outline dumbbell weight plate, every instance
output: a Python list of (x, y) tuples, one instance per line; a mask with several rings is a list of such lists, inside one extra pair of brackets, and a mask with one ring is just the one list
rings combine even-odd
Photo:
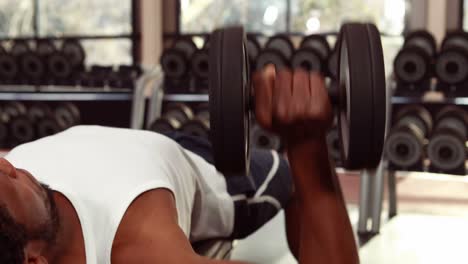
[(208, 50), (197, 50), (193, 55), (191, 59), (191, 65), (192, 73), (197, 77), (203, 79), (207, 79), (209, 75), (209, 68), (208, 70), (209, 62), (209, 57)]
[(17, 62), (13, 56), (7, 53), (0, 53), (0, 79), (5, 80), (5, 79), (9, 80), (13, 79), (18, 75), (19, 69)]
[(209, 122), (208, 120), (204, 120), (197, 118), (195, 118), (195, 119), (187, 121), (180, 127), (180, 131), (184, 132), (186, 134), (194, 136), (208, 139), (209, 137)]
[(12, 46), (9, 53), (13, 56), (18, 57), (16, 56), (20, 56), (25, 53), (30, 51), (30, 48), (27, 42), (25, 41), (15, 41)]
[(37, 122), (37, 133), (39, 138), (41, 138), (53, 135), (58, 133), (66, 129), (66, 125), (58, 120), (52, 115), (53, 116), (47, 116), (42, 118), (42, 119)]
[(330, 46), (328, 42), (324, 36), (320, 35), (311, 35), (304, 37), (300, 45), (300, 48), (309, 48), (315, 51), (320, 55), (322, 60), (327, 60), (331, 52)]
[(21, 116), (14, 117), (10, 122), (10, 133), (16, 143), (23, 143), (31, 141), (35, 138), (34, 127), (33, 122), (25, 115), (19, 115)]
[(408, 168), (418, 163), (421, 159), (423, 155), (423, 143), (420, 138), (415, 136), (414, 132), (409, 128), (399, 128), (389, 134), (386, 143), (385, 153), (389, 161), (401, 168)]
[(56, 51), (57, 50), (56, 47), (52, 41), (48, 40), (39, 40), (36, 45), (36, 53), (40, 56), (42, 57), (46, 57), (50, 55)]
[(455, 135), (451, 135), (447, 130), (447, 133), (438, 134), (432, 137), (427, 148), (428, 156), (433, 166), (442, 170), (448, 171), (453, 170), (459, 167), (464, 165), (466, 158), (466, 149), (465, 142)]
[(437, 48), (435, 39), (433, 35), (427, 31), (423, 30), (417, 30), (419, 31), (414, 31), (405, 36), (405, 40), (404, 47), (417, 47), (423, 49), (427, 55), (432, 57), (435, 55)]
[(61, 103), (54, 109), (54, 113), (56, 120), (66, 128), (71, 127), (80, 123), (80, 119), (81, 119), (79, 110), (74, 104), (70, 103)]
[(417, 83), (427, 78), (429, 74), (430, 70), (429, 69), (430, 61), (429, 57), (418, 49), (414, 48), (405, 48), (399, 52), (394, 61), (394, 65), (395, 73), (397, 80), (406, 83)]
[(295, 69), (296, 68), (302, 68), (307, 71), (312, 72), (324, 72), (323, 65), (323, 61), (320, 57), (320, 56), (315, 50), (308, 48), (302, 48), (298, 50), (294, 53), (294, 54), (291, 61), (291, 67)]
[(84, 64), (85, 58), (85, 51), (82, 45), (79, 40), (74, 40), (68, 39), (70, 40), (65, 40), (62, 45), (62, 51), (63, 53), (69, 61), (72, 67), (76, 67)]
[(237, 176), (244, 176), (248, 175), (250, 158), (249, 141), (249, 123), (250, 119), (249, 106), (251, 91), (248, 76), (248, 61), (244, 33), (242, 27), (228, 27), (230, 28), (219, 29), (214, 31), (210, 38), (210, 77), (209, 81), (210, 99), (210, 109), (211, 139), (213, 147), (215, 165), (226, 177)]
[(294, 52), (294, 46), (289, 37), (285, 35), (278, 35), (271, 37), (267, 42), (265, 46), (266, 49), (271, 49), (279, 51), (285, 58), (289, 60), (292, 56)]
[(257, 69), (261, 69), (265, 67), (266, 65), (271, 64), (275, 65), (277, 68), (281, 68), (288, 67), (289, 65), (289, 60), (280, 52), (274, 49), (264, 49), (260, 54), (257, 59), (256, 66)]
[(257, 148), (268, 149), (279, 150), (281, 146), (281, 143), (279, 137), (263, 129), (257, 124), (252, 127), (251, 132), (251, 137), (250, 141), (252, 145), (253, 146)]
[(20, 61), (22, 71), (24, 75), (28, 78), (36, 80), (41, 78), (44, 76), (45, 72), (45, 67), (44, 62), (38, 54), (34, 52), (30, 51), (23, 54)]
[(406, 106), (400, 110), (399, 110), (394, 119), (397, 126), (401, 126), (402, 125), (406, 126), (411, 125), (416, 125), (421, 132), (423, 133), (423, 137), (425, 137), (431, 133), (433, 128), (433, 122), (432, 117), (430, 113), (427, 109), (422, 106), (418, 105), (409, 105), (411, 106)]
[(378, 31), (374, 25), (368, 24), (345, 24), (340, 31), (339, 91), (339, 127), (342, 150), (342, 160), (346, 169), (376, 168), (380, 162), (384, 143), (386, 116), (386, 109), (385, 78), (382, 47)]
[(42, 103), (34, 103), (34, 104), (28, 107), (27, 112), (29, 118), (34, 122), (36, 122), (40, 120), (46, 118), (44, 117), (48, 116), (52, 115), (52, 111), (48, 104)]
[(160, 60), (161, 66), (166, 76), (172, 78), (179, 78), (185, 75), (188, 71), (188, 62), (185, 58), (184, 53), (175, 49), (166, 49), (163, 53)]
[(458, 48), (453, 47), (446, 49), (438, 56), (435, 67), (435, 72), (438, 78), (445, 83), (455, 85), (463, 82), (468, 79), (468, 51)]
[(27, 113), (27, 109), (24, 104), (21, 103), (16, 101), (11, 101), (7, 103), (2, 107), (3, 113), (10, 117), (14, 117), (25, 114)]
[(57, 53), (54, 53), (48, 57), (48, 70), (52, 78), (57, 79), (65, 79), (69, 77), (72, 73), (72, 65), (67, 57), (64, 53), (60, 52), (55, 52)]
[(468, 33), (463, 31), (455, 31), (447, 34), (442, 42), (441, 47), (441, 51), (443, 51), (447, 49), (455, 47), (456, 48), (460, 48), (466, 51), (468, 51)]
[(156, 120), (150, 125), (149, 130), (152, 131), (159, 133), (166, 133), (173, 132), (180, 129), (181, 125), (181, 124), (178, 120), (174, 119), (170, 119), (165, 117), (162, 117)]
[(184, 104), (178, 103), (174, 104), (170, 104), (165, 107), (163, 113), (164, 116), (170, 119), (174, 119), (179, 121), (182, 124), (192, 119), (193, 119), (194, 115), (192, 110), (191, 109), (191, 108)]
[(197, 47), (191, 38), (187, 38), (183, 37), (178, 39), (174, 42), (173, 48), (177, 50), (182, 52), (185, 56), (186, 59), (188, 59), (194, 54), (197, 49)]

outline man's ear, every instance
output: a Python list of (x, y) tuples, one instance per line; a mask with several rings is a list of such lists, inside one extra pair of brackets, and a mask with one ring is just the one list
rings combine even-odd
[(44, 243), (42, 242), (28, 242), (24, 250), (24, 255), (25, 257), (24, 264), (48, 264), (48, 262), (46, 258), (42, 255), (44, 247)]

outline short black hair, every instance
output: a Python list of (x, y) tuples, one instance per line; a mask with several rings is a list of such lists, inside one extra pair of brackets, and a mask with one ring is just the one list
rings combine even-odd
[(60, 225), (57, 206), (53, 197), (53, 190), (48, 186), (44, 184), (40, 184), (46, 193), (45, 202), (48, 207), (50, 218), (44, 223), (40, 223), (32, 230), (28, 230), (23, 224), (16, 222), (6, 206), (0, 203), (0, 263), (16, 264), (20, 264), (24, 263), (24, 249), (28, 241), (35, 240), (41, 240), (46, 242), (49, 246), (53, 246), (56, 241), (57, 233)]
[(0, 263), (20, 264), (24, 263), (24, 249), (26, 245), (27, 241), (27, 232), (25, 227), (14, 220), (12, 216), (8, 210), (5, 205), (0, 205)]

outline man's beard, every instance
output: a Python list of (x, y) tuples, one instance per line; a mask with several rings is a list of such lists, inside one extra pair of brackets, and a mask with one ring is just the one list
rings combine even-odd
[(49, 217), (44, 223), (40, 223), (37, 227), (29, 231), (27, 235), (28, 240), (38, 240), (45, 241), (50, 247), (56, 242), (58, 230), (59, 230), (60, 224), (58, 210), (55, 201), (53, 197), (53, 190), (47, 185), (41, 184), (42, 188), (45, 190), (46, 194), (44, 201), (49, 211)]

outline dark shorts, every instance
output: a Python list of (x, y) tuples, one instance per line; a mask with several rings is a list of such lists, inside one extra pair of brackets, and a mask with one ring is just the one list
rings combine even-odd
[[(246, 177), (236, 177), (226, 178), (228, 191), (234, 200), (235, 210), (235, 219), (232, 237), (236, 239), (243, 238), (253, 233), (275, 216), (280, 210), (286, 206), (291, 196), (293, 188), (293, 183), (288, 164), (284, 158), (275, 151), (258, 149), (251, 149), (250, 176), (254, 184)], [(164, 134), (177, 142), (186, 149), (200, 156), (213, 165), (213, 157), (211, 145), (208, 140), (183, 134), (178, 132)]]

